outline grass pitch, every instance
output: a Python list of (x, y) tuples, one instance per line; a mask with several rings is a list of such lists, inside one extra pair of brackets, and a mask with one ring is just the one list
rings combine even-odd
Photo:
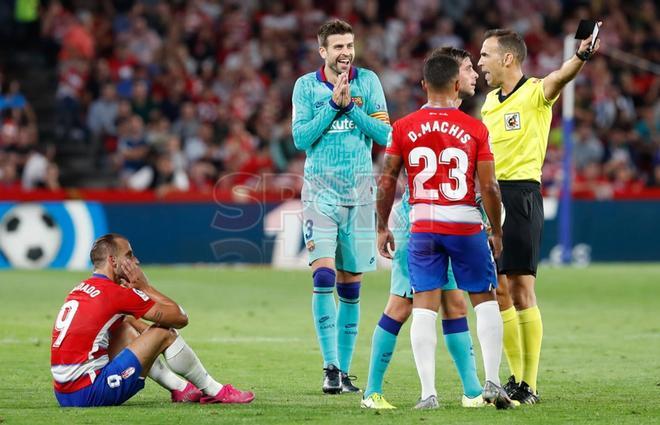
[[(420, 390), (410, 347), (408, 325), (404, 326), (386, 380), (386, 398), (400, 409), (380, 413), (359, 408), (359, 395), (324, 396), (321, 392), (321, 363), (311, 319), (311, 283), (308, 271), (285, 272), (259, 268), (246, 269), (210, 268), (146, 268), (151, 281), (161, 290), (182, 304), (190, 315), (190, 323), (182, 334), (218, 381), (254, 390), (257, 396), (252, 405), (172, 405), (168, 393), (152, 381), (123, 407), (87, 409), (62, 409), (57, 406), (52, 390), (49, 362), (50, 334), (55, 316), (67, 292), (88, 274), (56, 271), (26, 272), (0, 271), (0, 297), (4, 312), (0, 328), (0, 422), (38, 424), (176, 423), (191, 424), (222, 423), (281, 424), (308, 423), (372, 424), (379, 423), (501, 424), (558, 423), (660, 423), (660, 265), (606, 265), (579, 269), (541, 269), (538, 292), (545, 330), (539, 382), (543, 404), (502, 412), (491, 408), (467, 410), (460, 407), (460, 383), (440, 337), (438, 347), (437, 378), (441, 410), (420, 412), (411, 410)], [(360, 334), (351, 372), (359, 376), (358, 387), (366, 384), (371, 334), (385, 304), (389, 286), (389, 272), (367, 274), (363, 284)], [(501, 377), (509, 376), (504, 360)], [(474, 347), (480, 364), (479, 348)]]

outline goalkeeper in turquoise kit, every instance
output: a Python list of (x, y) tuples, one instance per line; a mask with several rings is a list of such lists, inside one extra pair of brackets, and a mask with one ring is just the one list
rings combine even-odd
[[(293, 96), (292, 132), (296, 147), (306, 152), (302, 195), (303, 209), (303, 234), (313, 275), (312, 311), (317, 335), (323, 359), (324, 379), (322, 388), (324, 393), (360, 392), (352, 383), (349, 374), (358, 330), (360, 313), (359, 300), (362, 273), (376, 269), (376, 233), (375, 212), (376, 186), (372, 168), (372, 142), (385, 146), (391, 132), (384, 93), (376, 74), (369, 70), (352, 66), (355, 55), (353, 30), (347, 22), (334, 20), (323, 25), (318, 32), (319, 52), (324, 61), (322, 68), (298, 78), (294, 87)], [(338, 308), (334, 296), (335, 283), (339, 300)]]

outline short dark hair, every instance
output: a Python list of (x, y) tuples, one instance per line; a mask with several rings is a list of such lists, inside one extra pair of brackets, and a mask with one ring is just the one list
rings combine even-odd
[(458, 78), (459, 72), (459, 66), (457, 61), (451, 56), (437, 54), (439, 55), (433, 55), (425, 60), (423, 71), (423, 77), (426, 84), (429, 87), (436, 90), (441, 90), (447, 87), (452, 82)]
[(117, 255), (117, 240), (119, 239), (128, 240), (123, 236), (116, 233), (108, 233), (96, 239), (90, 252), (90, 258), (94, 267), (99, 267), (104, 264), (108, 255)]
[(440, 55), (449, 56), (453, 58), (460, 63), (463, 59), (471, 57), (471, 54), (466, 50), (449, 46), (445, 46), (432, 50), (428, 57), (430, 58), (436, 56)]
[(317, 34), (319, 46), (326, 47), (327, 45), (327, 38), (332, 35), (353, 34), (353, 30), (350, 24), (342, 20), (338, 19), (334, 19), (327, 22), (321, 26)]
[(502, 50), (506, 53), (512, 53), (518, 62), (518, 63), (522, 64), (527, 55), (527, 47), (522, 37), (514, 31), (506, 29), (494, 29), (486, 31), (484, 40), (492, 37), (496, 37), (500, 48)]

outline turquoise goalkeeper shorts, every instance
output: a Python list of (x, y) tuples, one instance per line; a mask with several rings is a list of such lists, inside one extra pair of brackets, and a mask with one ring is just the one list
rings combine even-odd
[[(413, 296), (408, 266), (408, 242), (410, 235), (410, 223), (407, 209), (398, 203), (393, 209), (392, 226), (391, 230), (393, 234), (395, 242), (395, 250), (392, 264), (390, 294), (411, 299)], [(458, 289), (450, 263), (448, 269), (448, 282), (440, 289), (445, 290), (453, 290)]]
[(350, 206), (335, 205), (304, 201), (303, 206), (303, 232), (305, 245), (308, 252), (310, 265), (316, 260), (322, 258), (335, 258), (336, 269), (354, 273), (362, 273), (376, 270), (376, 218), (373, 204)]

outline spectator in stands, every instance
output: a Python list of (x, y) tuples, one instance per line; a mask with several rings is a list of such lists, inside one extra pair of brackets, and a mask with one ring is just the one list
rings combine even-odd
[(149, 163), (130, 176), (127, 184), (128, 188), (135, 190), (155, 190), (158, 196), (163, 196), (173, 191), (186, 191), (190, 188), (190, 183), (187, 175), (184, 169), (176, 167), (175, 163), (170, 153), (166, 151), (158, 152), (154, 148), (151, 152)]
[(596, 136), (592, 128), (583, 124), (578, 127), (575, 136), (575, 143), (573, 151), (574, 164), (578, 171), (582, 170), (587, 164), (594, 163), (599, 163), (602, 161), (604, 154), (602, 143)]
[(54, 151), (51, 147), (39, 146), (35, 146), (31, 151), (24, 167), (21, 179), (22, 188), (26, 190), (40, 189), (44, 189), (52, 191), (56, 191), (60, 189), (59, 178), (59, 167), (51, 160)]
[(293, 140), (291, 129), (291, 117), (288, 116), (276, 126), (269, 144), (270, 150), (270, 155), (273, 159), (275, 170), (282, 173), (285, 172), (290, 172), (290, 164), (295, 159), (304, 158), (300, 151), (296, 149)]
[(21, 186), (21, 184), (17, 177), (18, 174), (16, 169), (16, 165), (12, 162), (5, 156), (5, 160), (0, 161), (0, 188), (3, 190), (18, 190)]
[(191, 102), (184, 102), (181, 108), (181, 114), (179, 119), (172, 125), (172, 132), (178, 136), (187, 143), (188, 139), (195, 137), (198, 133), (200, 125), (200, 122), (197, 116), (194, 104)]
[(103, 86), (100, 98), (92, 102), (87, 115), (87, 126), (93, 138), (99, 140), (107, 136), (116, 136), (116, 121), (119, 110), (119, 103), (117, 97), (115, 84), (107, 83)]
[(146, 81), (135, 81), (132, 87), (132, 91), (131, 100), (133, 113), (141, 117), (144, 122), (149, 122), (151, 113), (155, 108), (155, 106), (149, 95), (149, 87)]
[(213, 145), (214, 133), (213, 125), (208, 124), (203, 124), (198, 127), (196, 136), (185, 139), (184, 146), (184, 151), (186, 158), (189, 163), (194, 163), (199, 160), (209, 160), (211, 153), (211, 146)]
[[(574, 31), (579, 17), (601, 16), (609, 29), (601, 35), (610, 55), (598, 57), (576, 83), (575, 114), (577, 121), (575, 156), (578, 179), (599, 175), (603, 186), (611, 181), (640, 181), (655, 185), (656, 155), (660, 125), (660, 78), (643, 67), (642, 61), (622, 62), (618, 56), (625, 52), (660, 63), (658, 6), (652, 1), (623, 2), (615, 8), (599, 3), (584, 5), (556, 0), (542, 2), (498, 1), (496, 7), (483, 8), (484, 1), (468, 0), (453, 2), (451, 8), (436, 1), (395, 2), (342, 0), (330, 6), (309, 0), (291, 2), (141, 1), (112, 1), (93, 9), (95, 28), (81, 24), (90, 22), (83, 8), (64, 7), (60, 1), (53, 0), (43, 9), (42, 34), (58, 46), (78, 30), (84, 43), (73, 43), (76, 57), (89, 58), (88, 52), (93, 50), (93, 61), (61, 58), (59, 68), (57, 133), (65, 141), (86, 136), (76, 119), (83, 111), (89, 124), (97, 113), (94, 107), (106, 84), (113, 83), (119, 99), (117, 122), (132, 121), (122, 109), (126, 98), (147, 126), (147, 143), (162, 144), (168, 134), (178, 136), (186, 161), (191, 190), (210, 190), (217, 177), (243, 168), (250, 160), (267, 150), (278, 172), (296, 170), (301, 161), (287, 153), (288, 134), (284, 123), (289, 112), (292, 84), (301, 73), (319, 66), (315, 30), (330, 15), (346, 18), (360, 30), (362, 64), (379, 72), (393, 120), (420, 107), (423, 98), (419, 87), (421, 60), (435, 44), (463, 44), (476, 59), (485, 27), (510, 27), (524, 34), (529, 50), (527, 75), (543, 75), (561, 61), (563, 36)], [(556, 139), (557, 152), (546, 156), (545, 174), (550, 185), (557, 185), (561, 177), (561, 133)], [(470, 113), (482, 103), (478, 95), (461, 106)], [(480, 78), (478, 94), (488, 90)], [(278, 184), (294, 184), (292, 179), (282, 178)], [(107, 151), (112, 152), (112, 138), (106, 139)], [(554, 119), (554, 134), (562, 120)], [(618, 165), (623, 156), (628, 168)], [(555, 117), (559, 117), (559, 105), (555, 106)], [(168, 130), (161, 116), (171, 123)]]
[(95, 43), (92, 35), (93, 19), (92, 15), (89, 11), (83, 10), (79, 12), (77, 17), (71, 20), (64, 33), (61, 43), (61, 49), (59, 55), (59, 59), (61, 62), (73, 59), (77, 59), (90, 60), (94, 58), (95, 54)]
[(147, 20), (142, 16), (137, 16), (133, 18), (131, 29), (127, 32), (119, 35), (120, 40), (126, 41), (128, 50), (138, 61), (141, 65), (148, 66), (154, 64), (158, 51), (162, 44), (162, 41), (157, 32), (148, 27)]
[(56, 116), (57, 124), (55, 130), (59, 139), (64, 141), (71, 139), (79, 141), (83, 140), (85, 135), (81, 118), (81, 111), (85, 88), (88, 77), (88, 63), (80, 59), (76, 59), (61, 63), (59, 79), (56, 94)]
[(144, 123), (141, 117), (137, 115), (133, 115), (119, 125), (118, 156), (118, 161), (120, 168), (120, 178), (124, 184), (130, 176), (146, 164), (149, 147), (145, 139)]

